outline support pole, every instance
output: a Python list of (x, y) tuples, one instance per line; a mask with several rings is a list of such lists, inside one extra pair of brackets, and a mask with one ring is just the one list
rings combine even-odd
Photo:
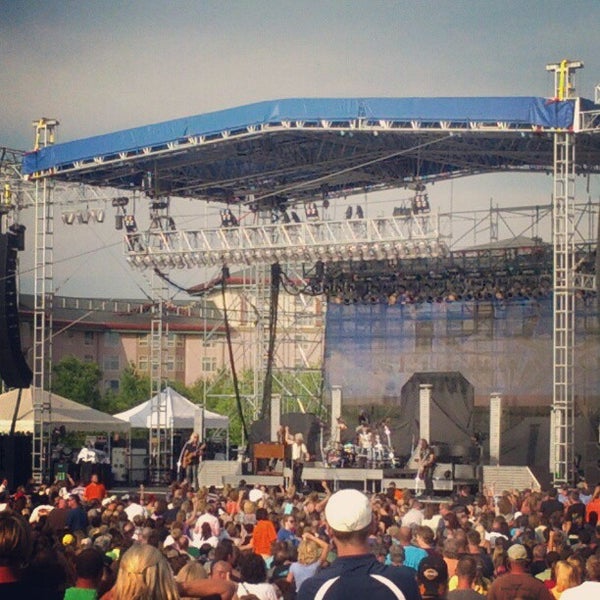
[(342, 390), (341, 386), (332, 386), (331, 395), (331, 428), (330, 439), (335, 443), (339, 443), (341, 440), (341, 433), (338, 421), (341, 417), (342, 405)]
[(431, 444), (430, 433), (430, 416), (431, 410), (432, 388), (432, 384), (421, 384), (419, 392), (419, 437), (425, 439)]
[(490, 399), (490, 428), (489, 435), (490, 457), (489, 462), (490, 466), (500, 466), (501, 435), (502, 413), (502, 396), (498, 393), (492, 393)]

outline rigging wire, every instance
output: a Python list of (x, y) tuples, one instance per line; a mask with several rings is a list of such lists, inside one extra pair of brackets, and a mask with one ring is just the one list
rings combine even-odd
[(249, 440), (248, 431), (241, 402), (241, 398), (239, 388), (239, 382), (235, 365), (231, 335), (231, 331), (228, 316), (226, 297), (227, 280), (229, 276), (228, 268), (223, 265), (221, 281), (221, 291), (223, 303), (223, 315), (228, 351), (231, 371), (237, 408), (243, 431), (244, 439)]

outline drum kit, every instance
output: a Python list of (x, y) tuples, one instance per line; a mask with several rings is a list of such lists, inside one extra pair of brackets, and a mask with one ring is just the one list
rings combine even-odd
[(326, 449), (325, 454), (327, 466), (337, 468), (387, 468), (397, 466), (397, 460), (392, 447), (388, 445), (380, 444), (376, 444), (371, 447), (365, 447), (349, 442), (343, 444), (339, 443), (330, 444)]

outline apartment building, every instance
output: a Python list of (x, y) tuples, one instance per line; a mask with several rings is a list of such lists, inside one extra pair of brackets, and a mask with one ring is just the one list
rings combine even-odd
[[(225, 295), (216, 287), (188, 300), (165, 302), (163, 316), (163, 378), (191, 385), (199, 379), (210, 379), (219, 372), (230, 368), (225, 322), (226, 310), (237, 372), (259, 367), (258, 353), (262, 352), (260, 327), (268, 329), (268, 322), (258, 319), (268, 317), (268, 309), (252, 281), (243, 277), (230, 277)], [(118, 391), (121, 373), (130, 363), (142, 374), (150, 374), (151, 362), (150, 332), (156, 309), (148, 300), (108, 299), (54, 296), (52, 313), (52, 360), (54, 364), (69, 356), (98, 364), (104, 374), (101, 383), (103, 391)], [(321, 366), (324, 330), (323, 303), (320, 298), (282, 293), (279, 302), (275, 364), (278, 369), (298, 369)], [(20, 310), (22, 346), (31, 365), (33, 343), (33, 318), (34, 296), (20, 295)]]

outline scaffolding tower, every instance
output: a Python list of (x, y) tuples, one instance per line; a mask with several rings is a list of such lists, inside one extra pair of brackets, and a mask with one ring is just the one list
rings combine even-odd
[[(32, 477), (37, 484), (42, 483), (48, 467), (47, 457), (49, 452), (52, 403), (49, 381), (51, 372), (52, 358), (53, 280), (54, 215), (52, 197), (52, 181), (49, 177), (36, 180), (35, 189), (34, 312), (33, 341), (33, 367), (32, 400), (34, 415), (34, 425), (32, 445)], [(58, 121), (54, 119), (42, 118), (33, 123), (35, 130), (35, 150), (54, 143)]]

